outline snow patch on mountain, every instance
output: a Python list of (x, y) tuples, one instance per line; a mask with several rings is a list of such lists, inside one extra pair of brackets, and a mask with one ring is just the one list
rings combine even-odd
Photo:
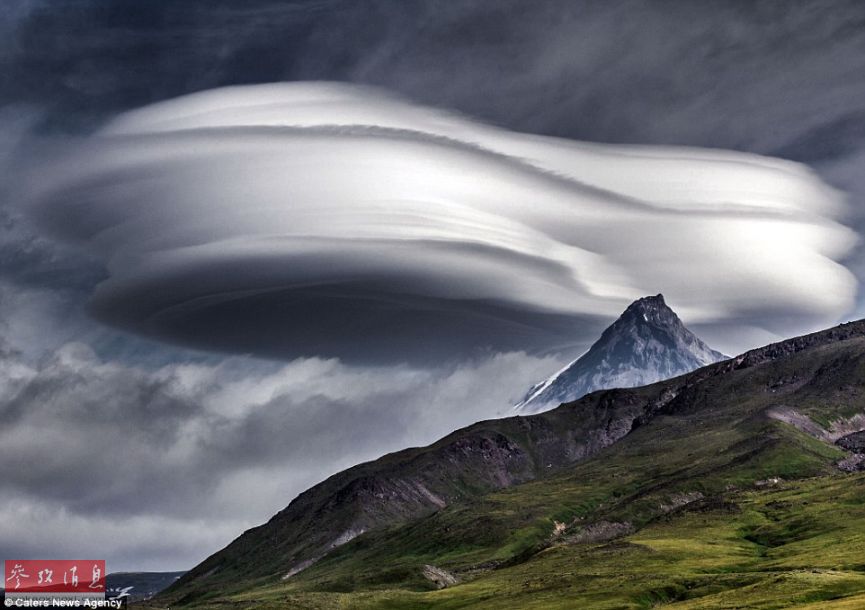
[(685, 327), (674, 311), (668, 307), (662, 294), (639, 299), (631, 304), (588, 351), (549, 378), (533, 386), (514, 408), (525, 413), (535, 413), (578, 398), (593, 391), (617, 387), (636, 387), (683, 374), (726, 358), (723, 354), (712, 349)]

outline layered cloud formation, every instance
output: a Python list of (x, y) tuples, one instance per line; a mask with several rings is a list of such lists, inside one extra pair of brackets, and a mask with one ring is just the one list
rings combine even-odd
[(638, 296), (662, 291), (690, 324), (751, 325), (771, 331), (778, 320), (803, 326), (829, 325), (853, 306), (857, 281), (839, 262), (853, 249), (856, 235), (837, 221), (844, 212), (842, 198), (802, 165), (748, 154), (683, 148), (597, 145), (515, 133), (416, 105), (369, 88), (323, 83), (295, 83), (228, 88), (191, 95), (122, 115), (47, 172), (42, 169), (27, 191), (40, 220), (54, 232), (80, 243), (104, 261), (110, 276), (93, 295), (92, 310), (101, 320), (143, 334), (198, 347), (281, 357), (316, 355), (390, 361), (455, 355), (477, 349), (556, 349), (581, 340), (576, 322), (610, 317)]

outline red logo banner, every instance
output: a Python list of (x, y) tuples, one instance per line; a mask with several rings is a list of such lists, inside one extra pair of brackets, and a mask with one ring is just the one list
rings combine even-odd
[(101, 595), (105, 595), (105, 560), (5, 560), (4, 586), (7, 595), (18, 593), (71, 593)]

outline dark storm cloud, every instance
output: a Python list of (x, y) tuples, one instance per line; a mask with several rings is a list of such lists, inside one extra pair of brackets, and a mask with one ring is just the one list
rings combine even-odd
[(56, 1), (28, 11), (6, 44), (3, 90), (7, 97), (53, 104), (53, 125), (74, 116), (91, 124), (114, 112), (192, 91), (225, 85), (286, 80), (344, 80), (381, 85), (428, 104), (448, 106), (514, 129), (600, 141), (686, 144), (753, 150), (766, 153), (788, 150), (805, 160), (813, 152), (786, 148), (836, 126), (862, 123), (865, 61), (865, 5), (854, 0), (779, 3), (767, 0), (740, 3), (680, 0), (661, 4), (643, 1), (602, 2), (454, 0), (450, 2), (370, 0), (212, 2)]
[(25, 217), (16, 203), (14, 195), (30, 139), (29, 132), (42, 116), (38, 109), (31, 106), (16, 104), (0, 107), (0, 329), (1, 341), (36, 357), (75, 335), (75, 330), (91, 325), (81, 313), (83, 304), (95, 285), (105, 276), (102, 265), (89, 259), (77, 249), (62, 245), (43, 235)]
[(285, 506), (297, 493), (333, 472), (393, 450), (425, 444), (461, 425), (508, 412), (508, 406), (536, 377), (561, 364), (555, 360), (533, 358), (517, 353), (494, 356), (455, 367), (424, 369), (393, 367), (380, 369), (350, 367), (331, 360), (309, 359), (278, 366), (237, 359), (214, 365), (173, 364), (152, 371), (103, 361), (83, 344), (70, 344), (38, 366), (7, 353), (0, 361), (0, 492), (6, 500), (0, 508), (0, 557), (107, 554), (111, 570), (187, 568), (243, 531)]

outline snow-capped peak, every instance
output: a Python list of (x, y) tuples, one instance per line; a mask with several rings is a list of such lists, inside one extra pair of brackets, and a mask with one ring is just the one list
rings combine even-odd
[(537, 412), (578, 398), (592, 391), (616, 387), (634, 387), (673, 377), (726, 358), (723, 354), (712, 349), (685, 327), (673, 310), (667, 306), (662, 294), (635, 300), (610, 327), (604, 331), (599, 339), (587, 352), (555, 374), (532, 387), (523, 400), (514, 407), (525, 413)]

